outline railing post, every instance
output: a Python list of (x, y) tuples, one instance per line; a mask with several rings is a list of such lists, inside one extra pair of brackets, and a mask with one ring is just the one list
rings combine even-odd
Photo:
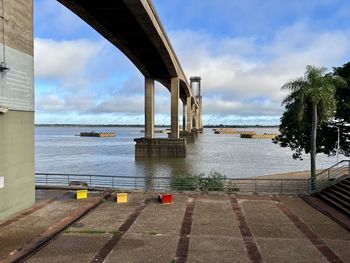
[(280, 192), (282, 195), (283, 191), (283, 179), (281, 179)]
[(137, 190), (137, 177), (135, 175), (135, 190)]
[(328, 169), (327, 171), (328, 175), (328, 179), (329, 181), (330, 174), (330, 170)]
[(48, 183), (48, 174), (45, 174), (46, 180), (46, 186)]
[(257, 194), (257, 179), (255, 179), (255, 194)]

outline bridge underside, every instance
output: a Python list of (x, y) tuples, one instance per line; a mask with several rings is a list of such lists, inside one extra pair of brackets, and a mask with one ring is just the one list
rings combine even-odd
[[(93, 28), (124, 53), (134, 64), (146, 78), (153, 78), (161, 83), (170, 90), (170, 79), (177, 76), (177, 71), (173, 63), (168, 50), (163, 41), (162, 37), (159, 33), (162, 29), (160, 25), (159, 29), (155, 27), (151, 17), (140, 1), (127, 0), (121, 1), (100, 0), (98, 1), (74, 0), (57, 0), (80, 17)], [(183, 82), (180, 86), (180, 98), (184, 101), (188, 95), (186, 91), (186, 87)]]

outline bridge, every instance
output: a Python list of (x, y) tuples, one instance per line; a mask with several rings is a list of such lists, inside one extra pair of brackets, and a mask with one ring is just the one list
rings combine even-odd
[[(97, 1), (79, 0), (58, 0), (64, 5), (79, 16), (109, 41), (123, 52), (136, 66), (145, 77), (145, 137), (136, 139), (135, 157), (186, 157), (186, 143), (193, 142), (197, 132), (202, 128), (201, 111), (200, 77), (192, 77), (189, 82), (186, 77), (151, 1), (143, 0), (120, 0), (116, 1), (102, 0)], [(0, 221), (20, 211), (32, 206), (35, 202), (35, 196), (34, 173), (35, 169), (34, 126), (34, 75), (33, 0), (0, 0), (0, 154), (0, 200), (8, 200), (0, 204)], [(171, 93), (171, 131), (170, 138), (154, 138), (154, 85), (155, 81), (161, 82)], [(181, 99), (184, 109), (183, 131), (179, 130), (179, 103)]]
[[(193, 84), (200, 85), (200, 77), (191, 78), (191, 83), (189, 83), (174, 50), (157, 14), (151, 0), (142, 0), (138, 1), (132, 0), (113, 1), (103, 0), (96, 1), (76, 0), (57, 0), (81, 18), (120, 50), (129, 58), (145, 77), (145, 138), (136, 139), (136, 157), (184, 157), (186, 144), (180, 137), (186, 137), (188, 142), (192, 142), (196, 132), (202, 128), (202, 108), (200, 88), (192, 89)], [(155, 98), (154, 84), (156, 80), (165, 86), (171, 93), (171, 129), (170, 140), (154, 139), (154, 119), (155, 111), (154, 104)], [(181, 99), (184, 110), (183, 131), (179, 131), (179, 99)]]

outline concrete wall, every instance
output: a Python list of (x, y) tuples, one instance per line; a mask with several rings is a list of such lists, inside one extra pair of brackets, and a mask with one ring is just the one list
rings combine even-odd
[[(34, 167), (34, 86), (33, 37), (33, 0), (4, 0), (4, 6), (0, 6), (0, 15), (4, 7), (5, 15), (5, 35), (6, 63), (10, 70), (6, 72), (0, 72), (0, 107), (9, 109), (8, 113), (0, 113), (0, 220), (3, 220), (14, 214), (32, 206), (35, 202)], [(3, 61), (2, 43), (2, 19), (0, 19), (0, 61)]]

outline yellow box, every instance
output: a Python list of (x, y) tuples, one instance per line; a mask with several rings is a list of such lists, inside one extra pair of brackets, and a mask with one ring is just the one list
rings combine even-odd
[(86, 199), (88, 195), (88, 191), (86, 190), (77, 190), (76, 193), (76, 199)]
[(127, 203), (128, 199), (128, 194), (126, 193), (117, 193), (116, 195), (116, 199), (117, 203)]

